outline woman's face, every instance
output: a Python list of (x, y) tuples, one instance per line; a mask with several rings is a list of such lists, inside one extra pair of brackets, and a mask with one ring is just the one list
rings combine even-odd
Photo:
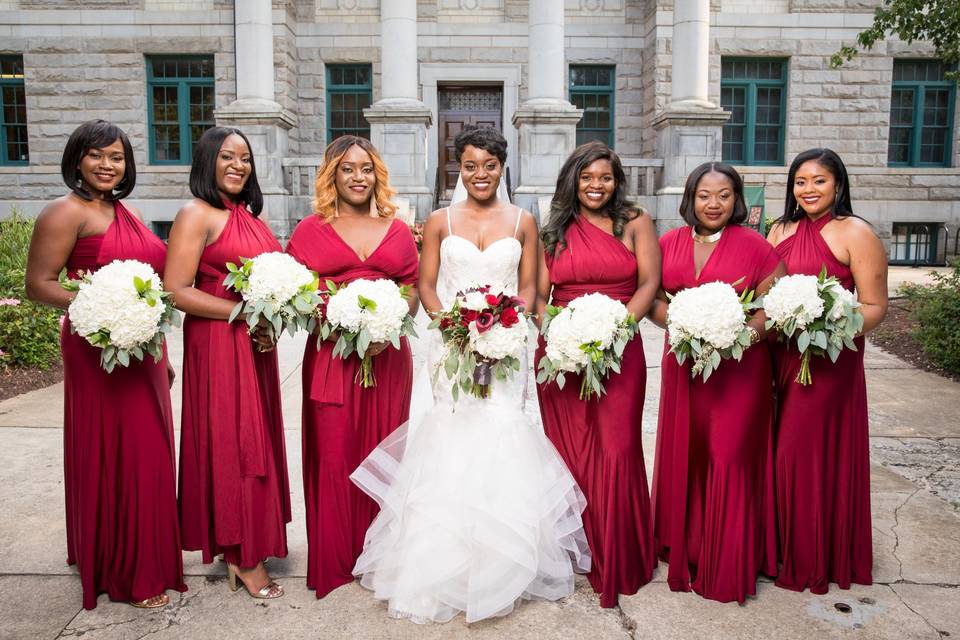
[(793, 193), (799, 205), (808, 215), (816, 217), (832, 209), (837, 195), (837, 182), (831, 170), (813, 159), (800, 165), (794, 177), (793, 188)]
[(110, 195), (123, 179), (125, 174), (125, 155), (123, 145), (119, 138), (106, 147), (88, 149), (79, 162), (79, 172), (85, 188), (90, 194)]
[(503, 167), (499, 159), (485, 150), (468, 144), (461, 153), (460, 168), (461, 178), (468, 194), (475, 200), (483, 202), (495, 197), (502, 173)]
[(244, 188), (251, 174), (251, 160), (252, 156), (249, 148), (243, 138), (235, 134), (230, 134), (223, 142), (217, 155), (216, 170), (216, 182), (218, 190), (229, 200), (234, 201)]
[(342, 157), (335, 173), (335, 185), (339, 199), (358, 208), (365, 208), (374, 192), (376, 181), (375, 168), (369, 153), (356, 144), (348, 148)]
[(697, 232), (706, 235), (714, 233), (724, 228), (732, 217), (736, 198), (732, 181), (725, 175), (714, 170), (703, 175), (698, 182), (694, 196), (694, 213), (697, 220)]
[(607, 159), (599, 159), (594, 161), (581, 171), (578, 180), (578, 189), (577, 194), (581, 206), (591, 211), (601, 211), (610, 200), (617, 186), (611, 161)]

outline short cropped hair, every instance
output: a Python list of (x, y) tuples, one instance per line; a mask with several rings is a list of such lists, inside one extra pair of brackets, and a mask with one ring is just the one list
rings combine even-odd
[(126, 197), (133, 191), (136, 181), (136, 167), (132, 146), (125, 132), (117, 126), (101, 119), (86, 121), (72, 132), (64, 149), (61, 161), (61, 173), (65, 185), (78, 196), (88, 201), (93, 199), (93, 195), (84, 188), (79, 171), (80, 162), (90, 149), (99, 149), (109, 146), (119, 139), (124, 149), (125, 163), (124, 176), (112, 194), (111, 200), (119, 200)]
[(746, 221), (748, 216), (748, 212), (745, 201), (743, 182), (741, 177), (734, 167), (726, 163), (720, 162), (706, 162), (695, 168), (688, 176), (679, 208), (679, 212), (683, 220), (690, 226), (695, 226), (698, 222), (695, 213), (695, 196), (699, 182), (706, 174), (714, 172), (722, 174), (730, 180), (735, 198), (732, 215), (728, 223), (738, 225)]
[(507, 141), (500, 132), (490, 127), (466, 126), (458, 133), (454, 140), (455, 152), (455, 159), (459, 163), (466, 146), (470, 145), (486, 151), (499, 159), (501, 165), (505, 164), (507, 156)]

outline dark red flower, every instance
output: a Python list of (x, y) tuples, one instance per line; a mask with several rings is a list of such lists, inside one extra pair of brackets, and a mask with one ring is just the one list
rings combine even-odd
[(448, 317), (443, 317), (440, 321), (439, 327), (441, 330), (445, 330), (451, 327), (454, 323), (452, 319)]
[(501, 314), (500, 321), (503, 326), (508, 328), (516, 325), (519, 321), (519, 316), (516, 310), (512, 307), (508, 307), (503, 310)]
[(461, 316), (465, 323), (471, 322), (477, 319), (478, 313), (476, 310), (468, 309), (461, 309)]
[(478, 314), (476, 321), (477, 329), (479, 333), (483, 333), (492, 327), (495, 323), (495, 319), (492, 313), (484, 311)]
[(504, 298), (503, 294), (495, 295), (487, 293), (485, 297), (486, 303), (492, 307), (496, 307), (501, 304)]

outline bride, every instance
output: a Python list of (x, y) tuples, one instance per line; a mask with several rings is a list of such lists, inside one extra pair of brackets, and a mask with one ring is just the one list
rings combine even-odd
[[(585, 499), (552, 444), (523, 413), (527, 373), (525, 358), (520, 371), (504, 381), (494, 380), (491, 396), (485, 400), (463, 393), (454, 405), (450, 383), (442, 371), (435, 375), (431, 397), (412, 400), (433, 405), (380, 444), (350, 478), (380, 504), (381, 512), (367, 531), (363, 551), (352, 571), (377, 598), (387, 601), (389, 615), (419, 622), (445, 622), (464, 611), (468, 623), (509, 613), (520, 598), (560, 599), (574, 591), (574, 571), (587, 572), (591, 562), (581, 520)], [(532, 215), (496, 197), (506, 155), (506, 140), (492, 128), (477, 128), (461, 131), (454, 144), (467, 194), (466, 201), (433, 213), (425, 225), (419, 287), (422, 304), (430, 316), (450, 306), (457, 291), (488, 284), (524, 298), (532, 310), (535, 293), (538, 236)], [(436, 371), (444, 348), (435, 329), (429, 337), (428, 369)]]

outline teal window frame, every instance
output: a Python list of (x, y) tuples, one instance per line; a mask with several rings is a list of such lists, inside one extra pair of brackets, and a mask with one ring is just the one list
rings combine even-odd
[[(956, 83), (941, 76), (941, 80), (896, 80), (897, 65), (910, 64), (940, 64), (942, 71), (956, 70), (956, 65), (945, 65), (940, 60), (922, 59), (894, 59), (894, 77), (891, 88), (891, 118), (888, 133), (888, 148), (887, 163), (889, 167), (952, 167), (952, 145), (954, 133), (954, 114), (956, 102)], [(925, 124), (924, 116), (928, 92), (947, 90), (946, 124), (939, 126)], [(922, 161), (923, 132), (925, 128), (945, 129), (945, 137), (943, 145), (943, 160), (939, 162), (926, 162)], [(895, 112), (897, 108), (894, 102), (896, 92), (910, 92), (912, 96), (912, 114), (909, 126), (895, 124)], [(896, 130), (909, 131), (908, 140), (908, 153), (906, 161), (891, 160), (891, 156), (894, 143), (894, 134)]]
[[(189, 165), (192, 161), (192, 151), (191, 126), (198, 125), (208, 128), (215, 125), (215, 121), (211, 119), (194, 120), (190, 116), (190, 88), (195, 87), (205, 87), (214, 88), (215, 101), (215, 75), (200, 77), (191, 77), (179, 76), (158, 78), (154, 74), (153, 63), (160, 61), (167, 62), (180, 62), (209, 61), (212, 69), (214, 68), (214, 54), (207, 55), (149, 55), (145, 57), (147, 76), (147, 122), (149, 157), (150, 164), (159, 165)], [(175, 87), (177, 91), (177, 117), (176, 124), (179, 128), (179, 157), (175, 159), (159, 159), (157, 153), (156, 126), (154, 110), (154, 87)], [(172, 120), (162, 121), (167, 124), (174, 124)]]
[[(743, 128), (743, 156), (734, 157), (727, 153), (727, 145), (722, 145), (722, 155), (723, 161), (738, 165), (755, 166), (782, 166), (784, 162), (788, 80), (789, 76), (788, 59), (784, 58), (732, 57), (723, 56), (721, 63), (721, 105), (724, 109), (724, 90), (743, 90), (745, 99), (743, 106), (744, 118), (742, 122), (732, 119), (723, 126), (723, 138), (727, 138), (734, 127)], [(771, 160), (760, 160), (756, 159), (758, 93), (769, 89), (780, 89), (780, 96), (776, 159)], [(728, 62), (735, 70), (737, 63), (753, 64), (758, 62), (779, 64), (781, 69), (780, 78), (764, 78), (733, 74), (727, 77), (722, 76)], [(773, 126), (770, 122), (759, 126)]]
[[(943, 228), (943, 223), (894, 222), (888, 256), (889, 265), (933, 266), (938, 264), (939, 242), (939, 235)], [(920, 255), (921, 248), (925, 250), (925, 255)], [(903, 254), (898, 257), (898, 253)]]
[[(328, 144), (338, 137), (348, 134), (370, 139), (370, 124), (362, 113), (364, 107), (352, 108), (351, 111), (358, 112), (357, 122), (359, 126), (346, 126), (334, 127), (332, 117), (334, 96), (366, 96), (366, 104), (370, 105), (373, 101), (373, 91), (372, 82), (373, 76), (372, 65), (368, 63), (351, 63), (349, 64), (327, 64), (325, 69), (326, 89), (326, 131)], [(335, 71), (366, 71), (367, 81), (362, 83), (350, 83), (334, 82)], [(346, 113), (350, 111), (340, 110)]]
[[(15, 54), (11, 55), (0, 55), (0, 109), (0, 166), (29, 166), (29, 142), (26, 137), (27, 131), (27, 116), (25, 100), (24, 68), (22, 55)], [(8, 128), (23, 127), (27, 158), (23, 160), (18, 158), (11, 159), (9, 154), (8, 139), (9, 133)], [(14, 111), (18, 120), (8, 123), (6, 119), (8, 108), (6, 101), (11, 89), (15, 92), (17, 88), (21, 89), (20, 93), (24, 100), (22, 115), (24, 121), (20, 122), (16, 107), (19, 106), (19, 102), (15, 102)]]
[[(568, 72), (568, 98), (570, 102), (579, 108), (584, 108), (584, 113), (576, 128), (577, 136), (577, 147), (588, 140), (581, 140), (582, 134), (586, 134), (590, 139), (605, 142), (611, 149), (615, 148), (616, 65), (570, 64)], [(588, 126), (593, 115), (585, 104), (588, 96), (607, 97), (609, 106), (608, 127)], [(605, 84), (574, 85), (574, 71), (589, 70), (609, 70), (609, 82)]]

